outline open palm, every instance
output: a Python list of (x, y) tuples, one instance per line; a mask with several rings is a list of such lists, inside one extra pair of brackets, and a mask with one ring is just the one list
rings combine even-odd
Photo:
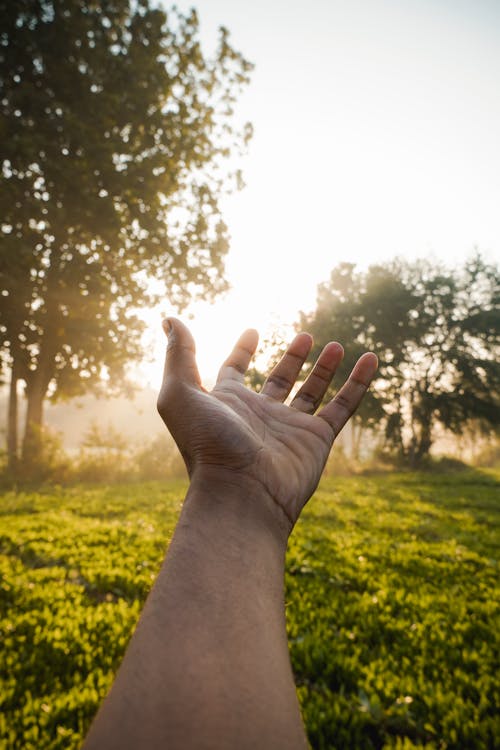
[(333, 400), (314, 415), (344, 354), (340, 344), (331, 342), (324, 348), (309, 375), (289, 405), (283, 404), (295, 383), (312, 345), (311, 335), (304, 333), (298, 334), (269, 376), (259, 394), (243, 386), (244, 376), (259, 339), (255, 330), (245, 331), (221, 369), (214, 389), (209, 393), (202, 386), (196, 364), (194, 340), (188, 330), (179, 320), (171, 320), (164, 377), (158, 401), (158, 409), (181, 451), (191, 476), (208, 469), (229, 473), (239, 482), (247, 478), (258, 482), (281, 508), (293, 525), (317, 485), (334, 439), (358, 406), (377, 367), (375, 354), (366, 353), (359, 359), (350, 376)]

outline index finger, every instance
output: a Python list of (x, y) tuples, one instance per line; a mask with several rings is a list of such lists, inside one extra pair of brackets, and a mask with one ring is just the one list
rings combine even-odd
[(378, 360), (375, 354), (370, 351), (361, 356), (355, 365), (348, 379), (332, 400), (316, 415), (325, 420), (333, 429), (336, 437), (343, 427), (359, 406), (378, 367)]
[(256, 350), (258, 342), (258, 332), (254, 329), (248, 329), (241, 335), (228, 358), (225, 361), (221, 367), (217, 379), (217, 383), (227, 379), (243, 382), (245, 373)]

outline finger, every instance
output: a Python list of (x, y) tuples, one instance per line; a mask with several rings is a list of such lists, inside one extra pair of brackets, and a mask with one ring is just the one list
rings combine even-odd
[(378, 361), (374, 353), (369, 352), (362, 355), (354, 367), (348, 379), (336, 395), (317, 415), (328, 422), (333, 429), (335, 436), (339, 433), (347, 421), (354, 413), (358, 407), (377, 369)]
[(174, 318), (169, 318), (163, 322), (163, 328), (168, 337), (168, 343), (164, 370), (163, 381), (165, 382), (168, 377), (175, 377), (186, 382), (201, 386), (201, 381), (197, 366), (195, 352), (195, 342), (188, 328), (180, 321)]
[(281, 359), (271, 372), (264, 384), (261, 393), (279, 401), (284, 401), (292, 388), (303, 365), (312, 347), (312, 337), (306, 333), (300, 333), (294, 339)]
[(258, 341), (258, 332), (253, 329), (248, 329), (241, 335), (231, 353), (222, 366), (218, 374), (217, 383), (219, 383), (223, 380), (227, 379), (236, 380), (243, 383), (245, 373), (257, 347)]
[(300, 411), (313, 414), (321, 402), (329, 386), (337, 368), (342, 360), (344, 352), (342, 346), (336, 342), (331, 342), (325, 346), (317, 360), (311, 372), (291, 402), (290, 406)]

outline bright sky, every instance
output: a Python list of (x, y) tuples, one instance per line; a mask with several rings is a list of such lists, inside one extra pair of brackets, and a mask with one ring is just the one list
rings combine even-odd
[[(248, 91), (240, 101), (239, 118), (252, 121), (256, 132), (242, 166), (247, 187), (224, 202), (224, 217), (230, 228), (233, 242), (226, 266), (232, 290), (214, 305), (195, 305), (190, 324), (197, 342), (202, 378), (208, 383), (243, 328), (256, 327), (264, 336), (279, 324), (296, 322), (298, 311), (314, 309), (317, 286), (341, 260), (349, 260), (364, 266), (400, 255), (410, 258), (429, 255), (452, 264), (461, 261), (476, 245), (491, 259), (500, 256), (500, 2), (496, 0), (348, 0), (196, 0), (203, 40), (209, 49), (215, 42), (217, 25), (229, 28), (233, 45), (256, 65)], [(159, 311), (148, 317), (148, 339), (155, 343), (155, 363), (144, 367), (144, 377), (154, 388), (159, 384), (164, 345), (159, 322)], [(177, 5), (185, 11), (191, 4), (181, 0)], [(163, 304), (162, 312), (170, 314), (175, 311)]]

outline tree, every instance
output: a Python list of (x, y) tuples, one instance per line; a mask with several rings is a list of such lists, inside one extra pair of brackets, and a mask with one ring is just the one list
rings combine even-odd
[(437, 424), (459, 435), (471, 419), (487, 430), (498, 426), (500, 419), (498, 349), (500, 324), (499, 305), (499, 269), (485, 262), (476, 254), (462, 268), (451, 271), (426, 261), (411, 263), (399, 260), (371, 267), (364, 273), (355, 273), (354, 265), (344, 264), (333, 271), (329, 283), (319, 287), (317, 311), (308, 316), (303, 314), (301, 324), (314, 334), (318, 348), (331, 338), (344, 339), (356, 357), (360, 348), (376, 350), (380, 360), (379, 373), (372, 387), (372, 402), (367, 402), (367, 408), (371, 409), (372, 425), (380, 421), (388, 445), (397, 450), (413, 464), (420, 462), (430, 452)]
[[(308, 331), (313, 335), (314, 341), (310, 361), (315, 361), (325, 344), (332, 339), (343, 343), (345, 353), (344, 357), (328, 396), (332, 397), (336, 382), (344, 382), (361, 354), (372, 346), (367, 334), (362, 299), (364, 292), (364, 275), (356, 271), (355, 264), (344, 262), (332, 270), (329, 281), (319, 285), (318, 289), (316, 310), (308, 315), (302, 311), (297, 329)], [(374, 429), (385, 416), (381, 400), (371, 387), (363, 400), (358, 411), (351, 420), (353, 453), (358, 457), (363, 429)]]
[(155, 301), (146, 281), (153, 276), (164, 283), (169, 304), (180, 308), (195, 296), (213, 297), (225, 288), (223, 260), (228, 248), (228, 233), (219, 210), (220, 191), (240, 182), (239, 173), (224, 168), (224, 160), (243, 147), (252, 133), (249, 124), (239, 133), (232, 124), (233, 105), (241, 87), (247, 83), (251, 65), (229, 45), (227, 30), (221, 29), (214, 59), (206, 59), (199, 44), (197, 13), (164, 12), (145, 0), (114, 0), (83, 3), (73, 0), (0, 1), (0, 135), (1, 177), (0, 336), (2, 364), (11, 372), (8, 447), (12, 464), (17, 452), (17, 381), (24, 381), (28, 403), (23, 455), (28, 456), (37, 426), (41, 426), (44, 398), (70, 397), (98, 384), (105, 369), (112, 387), (121, 380), (125, 363), (142, 355), (139, 344), (141, 325), (133, 309)]

